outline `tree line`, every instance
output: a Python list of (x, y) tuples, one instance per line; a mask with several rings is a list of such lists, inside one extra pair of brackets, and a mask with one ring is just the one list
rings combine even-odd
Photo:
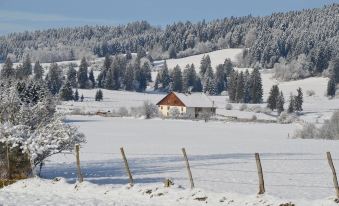
[[(273, 68), (277, 63), (276, 68), (288, 68), (292, 71), (297, 60), (301, 62), (298, 68), (307, 71), (307, 75), (316, 75), (327, 69), (331, 60), (338, 56), (339, 42), (336, 18), (339, 4), (332, 4), (322, 8), (308, 9), (283, 13), (274, 13), (268, 16), (260, 17), (254, 17), (250, 16), (219, 19), (208, 22), (204, 20), (196, 23), (188, 22), (179, 22), (166, 26), (164, 29), (152, 26), (146, 20), (117, 26), (87, 26), (70, 28), (50, 29), (42, 31), (15, 33), (0, 37), (0, 61), (5, 61), (8, 55), (14, 60), (22, 60), (28, 53), (34, 61), (51, 62), (79, 59), (84, 56), (95, 55), (101, 57), (108, 55), (136, 53), (142, 50), (147, 52), (152, 59), (162, 59), (182, 57), (200, 53), (204, 53), (225, 48), (245, 48), (240, 58), (240, 64), (247, 67), (260, 66), (264, 68)], [(64, 46), (59, 46), (61, 41)]]

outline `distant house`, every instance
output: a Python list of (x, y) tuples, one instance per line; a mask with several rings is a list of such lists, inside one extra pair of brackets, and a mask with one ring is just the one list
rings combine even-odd
[(200, 115), (208, 113), (209, 114), (214, 115), (216, 111), (216, 108), (213, 101), (207, 96), (203, 93), (198, 93), (186, 94), (174, 92), (171, 92), (156, 104), (159, 108), (159, 112), (165, 117), (170, 116), (170, 112), (176, 108), (180, 113), (181, 115), (186, 116), (192, 118), (199, 118)]

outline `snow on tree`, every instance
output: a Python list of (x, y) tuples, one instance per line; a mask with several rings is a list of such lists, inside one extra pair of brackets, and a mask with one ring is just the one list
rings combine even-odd
[(277, 104), (279, 97), (279, 89), (278, 85), (273, 85), (270, 91), (269, 96), (267, 100), (267, 107), (271, 109), (272, 111), (276, 109), (277, 109)]
[(96, 91), (95, 97), (95, 101), (102, 101), (103, 99), (103, 93), (101, 89), (100, 89)]
[(181, 68), (180, 69), (179, 65), (176, 65), (171, 72), (171, 76), (173, 85), (172, 90), (177, 92), (181, 92), (183, 90), (183, 86), (182, 84), (183, 82)]
[(16, 77), (15, 76), (15, 72), (13, 66), (12, 60), (8, 57), (5, 62), (2, 69), (1, 70), (1, 74), (0, 74), (2, 79), (7, 79)]
[(287, 112), (289, 113), (293, 113), (295, 111), (294, 107), (295, 103), (294, 104), (295, 99), (292, 93), (291, 92), (289, 100), (289, 104)]
[(262, 102), (263, 94), (262, 81), (260, 72), (258, 67), (255, 67), (252, 72), (251, 75), (251, 99), (252, 103), (260, 103)]
[(32, 68), (30, 56), (27, 54), (24, 59), (22, 66), (22, 72), (21, 76), (25, 78), (29, 77), (32, 73)]
[(206, 55), (204, 55), (201, 60), (200, 64), (200, 68), (198, 69), (200, 69), (199, 73), (201, 77), (204, 77), (205, 76), (205, 72), (209, 69), (207, 68), (211, 68), (211, 61), (209, 55), (204, 56)]
[(72, 87), (70, 82), (68, 81), (66, 81), (64, 85), (62, 87), (60, 91), (60, 99), (64, 101), (70, 101), (74, 99)]
[(79, 68), (78, 75), (77, 75), (79, 87), (83, 89), (88, 87), (88, 64), (85, 57), (84, 56), (81, 60)]
[(47, 85), (49, 89), (53, 96), (54, 95), (55, 95), (60, 92), (59, 91), (61, 87), (63, 82), (63, 78), (62, 71), (56, 63), (52, 63), (49, 68), (49, 70), (46, 76), (46, 78), (45, 80)]
[(76, 89), (74, 93), (74, 101), (79, 101), (79, 96), (78, 89)]
[(72, 87), (75, 88), (77, 87), (77, 73), (76, 69), (75, 69), (73, 64), (69, 64), (68, 67), (68, 69), (66, 73), (66, 80), (69, 81)]
[(240, 72), (240, 73), (237, 80), (236, 96), (236, 102), (240, 103), (243, 102), (244, 96), (244, 87), (245, 85), (243, 72)]
[[(0, 143), (8, 145), (11, 149), (11, 151), (17, 151), (13, 149), (19, 149), (15, 155), (20, 156), (29, 155), (27, 156), (31, 159), (32, 167), (36, 166), (45, 160), (49, 156), (65, 151), (72, 151), (75, 145), (75, 144), (84, 143), (85, 139), (83, 134), (78, 132), (76, 127), (68, 124), (64, 123), (64, 117), (60, 114), (56, 113), (56, 104), (53, 97), (49, 93), (47, 89), (40, 83), (32, 83), (38, 85), (33, 87), (27, 84), (22, 91), (18, 91), (17, 84), (24, 85), (24, 82), (17, 82), (15, 83), (6, 83), (1, 85), (0, 90), (0, 96), (2, 101), (0, 103)], [(39, 85), (40, 90), (34, 102), (32, 98), (34, 95), (29, 97), (20, 95), (25, 90), (27, 94), (33, 92)]]
[(284, 111), (284, 107), (285, 101), (284, 96), (281, 90), (280, 93), (277, 99), (276, 108), (277, 106), (277, 111), (279, 115)]
[(226, 90), (227, 86), (227, 78), (226, 71), (224, 67), (225, 66), (221, 64), (216, 67), (215, 79), (216, 81), (217, 92), (219, 95), (222, 91)]
[(158, 116), (158, 107), (154, 104), (150, 102), (146, 101), (145, 101), (142, 107), (142, 114), (146, 117), (144, 118), (149, 119), (155, 117), (157, 114)]
[(94, 88), (95, 88), (96, 84), (94, 76), (93, 69), (91, 69), (89, 73), (89, 77), (88, 77), (91, 84), (91, 87)]
[(33, 70), (34, 76), (32, 77), (36, 80), (42, 80), (44, 72), (44, 70), (42, 66), (40, 65), (39, 61), (36, 61), (34, 65)]
[(327, 96), (332, 97), (334, 97), (336, 94), (336, 82), (334, 74), (333, 76), (332, 74), (328, 82), (327, 89)]
[(123, 83), (125, 88), (124, 89), (128, 91), (132, 91), (134, 89), (133, 87), (134, 73), (133, 75), (134, 71), (133, 66), (130, 62), (127, 66), (125, 71)]
[(297, 90), (297, 94), (294, 99), (295, 99), (294, 102), (294, 107), (295, 111), (299, 111), (297, 112), (303, 111), (302, 104), (303, 106), (303, 93), (301, 88), (299, 87)]

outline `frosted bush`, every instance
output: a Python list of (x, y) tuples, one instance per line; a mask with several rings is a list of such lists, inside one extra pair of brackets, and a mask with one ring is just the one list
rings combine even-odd
[(296, 131), (295, 136), (296, 138), (311, 139), (323, 139), (338, 140), (339, 138), (339, 111), (335, 111), (330, 120), (325, 121), (325, 122), (322, 127), (318, 129), (314, 124), (308, 123), (304, 124), (302, 129)]
[(307, 60), (305, 55), (303, 54), (302, 54), (298, 56), (297, 60), (293, 60), (289, 63), (283, 58), (279, 58), (279, 63), (274, 64), (274, 77), (280, 80), (285, 81), (296, 80), (305, 78), (310, 76), (311, 75), (309, 71), (310, 64)]
[(319, 133), (318, 130), (314, 124), (310, 123), (305, 123), (302, 128), (296, 131), (294, 135), (295, 138), (308, 139), (315, 139), (317, 138)]
[(233, 107), (232, 104), (228, 104), (230, 103), (226, 104), (226, 108), (225, 106), (226, 110), (232, 110)]
[(129, 116), (129, 114), (128, 110), (124, 107), (120, 107), (118, 111), (117, 112), (118, 115), (122, 117)]
[(295, 121), (297, 117), (295, 115), (287, 113), (288, 112), (283, 112), (279, 115), (278, 119), (278, 123), (287, 124), (291, 123)]
[(178, 108), (171, 108), (169, 111), (169, 113), (170, 117), (175, 118), (179, 118), (180, 116), (180, 112)]
[(248, 108), (246, 104), (242, 104), (239, 109), (240, 111), (244, 111), (248, 109), (246, 108)]
[(253, 115), (251, 119), (252, 121), (256, 121), (257, 120), (257, 116), (255, 115)]

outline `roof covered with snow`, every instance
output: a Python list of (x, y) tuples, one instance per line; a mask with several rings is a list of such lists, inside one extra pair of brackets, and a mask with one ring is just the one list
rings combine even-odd
[(181, 93), (173, 92), (185, 105), (187, 107), (215, 107), (214, 103), (208, 96), (203, 93), (190, 93), (192, 94), (185, 93)]

